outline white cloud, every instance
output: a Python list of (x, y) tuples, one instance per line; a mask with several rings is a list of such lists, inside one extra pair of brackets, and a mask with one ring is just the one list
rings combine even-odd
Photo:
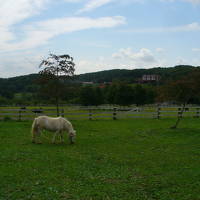
[(195, 58), (193, 59), (192, 60), (192, 65), (195, 66), (200, 66), (200, 59), (199, 58)]
[(84, 12), (90, 11), (95, 9), (104, 5), (112, 2), (116, 0), (90, 0), (83, 8), (77, 11), (78, 14)]
[(13, 32), (10, 31), (13, 29), (13, 25), (17, 24), (26, 19), (34, 15), (39, 13), (44, 7), (49, 0), (9, 0), (3, 1), (5, 0), (0, 0), (0, 45), (8, 41), (17, 39)]
[(77, 3), (83, 1), (81, 0), (64, 0), (65, 2), (70, 3)]
[(27, 18), (38, 13), (46, 4), (49, 0), (7, 0), (0, 0), (0, 14), (1, 12), (0, 19), (0, 27), (4, 27), (5, 28), (17, 23), (18, 23)]
[(84, 59), (85, 60), (81, 60), (77, 62), (76, 66), (78, 70), (77, 72), (76, 70), (76, 74), (79, 74), (86, 73), (94, 71), (98, 71), (98, 64), (92, 61)]
[(89, 0), (84, 6), (84, 7), (80, 9), (75, 13), (78, 14), (85, 12), (91, 11), (98, 8), (110, 3), (134, 3), (138, 2), (138, 3), (142, 2), (143, 4), (144, 0)]
[[(194, 4), (199, 4), (200, 2), (200, 0), (178, 0), (179, 1), (183, 1), (188, 2)], [(160, 0), (162, 1), (166, 1), (173, 2), (178, 1), (176, 0)]]
[(161, 48), (156, 48), (156, 52), (161, 53), (165, 52), (165, 49)]
[[(144, 0), (88, 0), (86, 4), (85, 4), (83, 8), (79, 9), (76, 13), (79, 14), (85, 12), (91, 11), (107, 4), (112, 3), (137, 3), (135, 2), (139, 3), (143, 3), (146, 1)], [(200, 0), (178, 0), (179, 1), (183, 1), (195, 4), (199, 4), (200, 2)], [(67, 2), (79, 2), (82, 0), (64, 0)], [(178, 1), (176, 0), (159, 0), (162, 1), (166, 1), (173, 2)]]
[(185, 59), (181, 57), (178, 57), (175, 63), (175, 65), (186, 65), (190, 63)]
[[(35, 22), (34, 23), (31, 19), (31, 23), (23, 25), (23, 27), (21, 23), (25, 21), (25, 20), (43, 12), (47, 7), (48, 3), (53, 2), (52, 0), (0, 0), (0, 53), (1, 51), (0, 60), (0, 72), (1, 76), (6, 77), (25, 74), (33, 73), (38, 71), (37, 67), (40, 61), (42, 60), (41, 55), (44, 54), (38, 51), (37, 53), (29, 52), (29, 55), (26, 53), (28, 49), (31, 49), (48, 43), (49, 40), (61, 34), (70, 33), (75, 31), (79, 31), (89, 29), (94, 29), (109, 28), (124, 24), (126, 20), (123, 16), (103, 17), (98, 18), (80, 17), (73, 17), (57, 18)], [(84, 2), (87, 0), (62, 0), (68, 3)], [(99, 46), (104, 47), (106, 46), (99, 43)], [(18, 51), (20, 50), (27, 50), (25, 51)]]
[(47, 43), (49, 39), (61, 34), (88, 29), (97, 28), (108, 28), (117, 26), (125, 23), (125, 18), (121, 16), (116, 16), (112, 17), (104, 17), (95, 19), (84, 17), (77, 17), (61, 18), (49, 20), (41, 21), (24, 27), (24, 32), (25, 38), (23, 41), (14, 43), (14, 42), (10, 43), (6, 42), (2, 43), (0, 47), (0, 51), (10, 51), (26, 49), (33, 48)]
[(113, 59), (101, 57), (98, 58), (94, 60), (87, 59), (83, 59), (79, 60), (76, 64), (76, 68), (77, 68), (76, 74), (80, 74), (85, 73), (94, 72), (106, 70), (115, 69), (123, 69), (121, 68), (127, 69), (131, 67), (128, 63), (120, 62)]
[(132, 48), (126, 48), (118, 50), (115, 54), (114, 52), (112, 56), (104, 57), (100, 57), (96, 59), (92, 60), (84, 59), (79, 60), (76, 65), (77, 70), (76, 72), (77, 74), (84, 73), (114, 69), (129, 69), (144, 68), (148, 68), (164, 66), (169, 66), (169, 64), (165, 59), (161, 58), (156, 58), (153, 54), (150, 49), (144, 48), (141, 49), (137, 52), (133, 52)]
[(134, 33), (166, 33), (173, 32), (171, 33), (176, 32), (187, 32), (196, 31), (200, 31), (200, 23), (196, 22), (192, 22), (194, 23), (179, 26), (169, 27), (150, 28), (133, 29), (126, 30), (122, 30), (121, 32)]
[(15, 52), (7, 54), (1, 54), (0, 57), (1, 62), (0, 63), (0, 76), (3, 77), (11, 77), (21, 75), (29, 74), (33, 73), (37, 73), (39, 70), (39, 63), (40, 63), (42, 59), (41, 55), (43, 54), (40, 52), (27, 51), (25, 52)]
[(154, 63), (155, 64), (157, 62), (155, 58), (150, 50), (145, 48), (140, 49), (139, 52), (133, 52), (131, 48), (127, 48), (125, 49), (121, 49), (116, 53), (115, 53), (111, 56), (114, 58), (127, 59), (131, 59), (129, 60), (136, 62), (134, 63), (143, 64), (150, 64)]
[(200, 0), (182, 0), (184, 1), (195, 4), (199, 4), (200, 2)]
[(192, 51), (195, 52), (200, 52), (200, 48), (193, 48)]

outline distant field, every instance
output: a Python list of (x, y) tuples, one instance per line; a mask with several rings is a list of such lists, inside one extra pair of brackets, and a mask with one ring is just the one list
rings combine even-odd
[(69, 145), (67, 140), (64, 144), (54, 144), (50, 144), (51, 134), (44, 133), (42, 137), (43, 144), (39, 145), (30, 143), (30, 122), (16, 122), (12, 121), (0, 122), (0, 200), (29, 200), (62, 200), (66, 199), (77, 200), (189, 200), (196, 200), (200, 199), (200, 119), (191, 119), (187, 118), (182, 121), (179, 129), (175, 130), (168, 129), (174, 123), (174, 119), (139, 119), (125, 120), (71, 121), (77, 131), (77, 141), (75, 145)]

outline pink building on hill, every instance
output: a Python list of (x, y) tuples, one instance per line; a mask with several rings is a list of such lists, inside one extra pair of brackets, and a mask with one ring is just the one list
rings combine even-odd
[(152, 74), (150, 75), (143, 75), (142, 78), (142, 82), (154, 82), (155, 80), (155, 82), (159, 81), (161, 77), (159, 76), (161, 75)]

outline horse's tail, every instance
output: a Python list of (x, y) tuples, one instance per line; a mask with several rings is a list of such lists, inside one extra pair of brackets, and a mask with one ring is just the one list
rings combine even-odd
[(38, 128), (37, 119), (35, 118), (32, 124), (31, 132), (32, 136), (32, 142), (35, 142), (35, 137), (38, 132)]

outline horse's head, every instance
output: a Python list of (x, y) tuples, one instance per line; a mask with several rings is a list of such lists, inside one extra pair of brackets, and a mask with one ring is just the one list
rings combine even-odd
[(76, 131), (75, 130), (71, 130), (69, 133), (69, 136), (70, 144), (74, 144), (76, 135)]

